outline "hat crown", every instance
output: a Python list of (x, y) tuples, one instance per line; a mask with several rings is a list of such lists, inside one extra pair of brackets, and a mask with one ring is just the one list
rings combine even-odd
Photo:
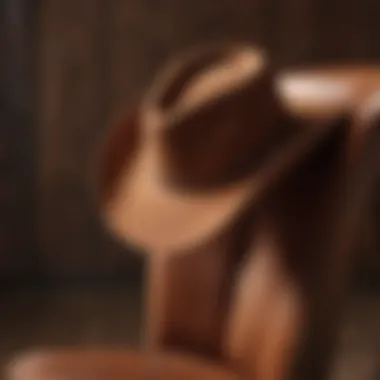
[(157, 77), (146, 98), (146, 110), (159, 112), (168, 117), (193, 111), (208, 102), (226, 92), (234, 91), (248, 81), (260, 76), (266, 67), (266, 63), (262, 53), (250, 47), (244, 46), (224, 46), (206, 50), (197, 49), (186, 53), (171, 62)]
[(185, 187), (212, 187), (219, 186), (243, 176), (249, 165), (263, 153), (277, 136), (286, 129), (284, 123), (279, 122), (283, 112), (275, 93), (273, 75), (262, 53), (253, 47), (246, 45), (224, 45), (209, 49), (190, 51), (171, 63), (157, 78), (146, 97), (141, 110), (141, 128), (147, 133), (154, 131), (160, 145), (161, 160), (165, 177), (169, 182)]

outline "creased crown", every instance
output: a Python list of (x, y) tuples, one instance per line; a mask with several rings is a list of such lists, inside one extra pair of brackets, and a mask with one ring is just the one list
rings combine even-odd
[(141, 127), (146, 134), (150, 133), (160, 140), (164, 165), (168, 180), (181, 186), (210, 187), (220, 185), (227, 181), (235, 180), (241, 177), (256, 164), (258, 165), (261, 158), (272, 147), (274, 141), (288, 132), (286, 119), (275, 93), (274, 76), (265, 56), (262, 52), (249, 45), (220, 45), (212, 48), (192, 50), (170, 64), (157, 78), (147, 95), (141, 109)]

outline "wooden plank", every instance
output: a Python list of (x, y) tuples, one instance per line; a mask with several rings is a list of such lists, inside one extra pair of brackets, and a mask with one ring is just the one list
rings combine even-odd
[(107, 82), (104, 56), (107, 52), (104, 42), (107, 32), (104, 18), (107, 13), (108, 2), (100, 0), (64, 0), (60, 1), (46, 0), (41, 10), (41, 45), (39, 67), (40, 88), (39, 105), (40, 137), (39, 144), (39, 232), (41, 259), (44, 265), (44, 273), (53, 276), (111, 276), (128, 272), (128, 260), (123, 257), (106, 234), (99, 221), (98, 210), (93, 202), (93, 185), (92, 178), (95, 155), (100, 132), (104, 127), (107, 110)]
[[(369, 16), (367, 10), (372, 0), (362, 1), (344, 2), (341, 0), (324, 0), (318, 2), (316, 17), (318, 21), (318, 26), (316, 30), (317, 41), (316, 48), (316, 58), (320, 61), (331, 61), (340, 63), (350, 61), (352, 62), (365, 60), (378, 51), (379, 47), (370, 42), (373, 38), (368, 27)], [(368, 50), (372, 49), (372, 53)]]
[(1, 189), (0, 196), (0, 276), (19, 276), (36, 270), (37, 262), (36, 258), (35, 227), (35, 134), (33, 119), (33, 58), (35, 42), (34, 26), (36, 22), (34, 15), (36, 1), (18, 0), (3, 0), (0, 5), (0, 53), (1, 57), (0, 76), (0, 162), (1, 173), (0, 184)]
[(317, 33), (318, 27), (316, 23), (316, 2), (311, 0), (307, 1), (301, 0), (284, 0), (277, 4), (278, 12), (278, 17), (276, 20), (276, 33), (278, 36), (278, 42), (276, 46), (277, 55), (281, 65), (288, 66), (300, 66), (311, 63), (314, 58)]
[(367, 0), (362, 2), (364, 8), (363, 25), (364, 23), (365, 36), (362, 38), (365, 38), (368, 44), (368, 58), (374, 61), (376, 60), (378, 62), (380, 59), (380, 45), (378, 42), (378, 38), (375, 37), (379, 35), (380, 24), (379, 26), (380, 6), (379, 1), (375, 0)]

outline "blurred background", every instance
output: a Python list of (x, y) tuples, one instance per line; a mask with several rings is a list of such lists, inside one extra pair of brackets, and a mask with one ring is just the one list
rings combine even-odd
[[(197, 43), (225, 39), (236, 39), (256, 42), (267, 48), (274, 62), (283, 68), (334, 62), (380, 62), (380, 1), (373, 0), (126, 0), (0, 0), (0, 7), (0, 180), (1, 184), (0, 201), (0, 357), (4, 360), (18, 350), (51, 344), (138, 344), (142, 309), (143, 259), (112, 239), (104, 230), (93, 195), (93, 160), (110, 117), (124, 107), (131, 107), (145, 89), (155, 72), (172, 53)], [(360, 249), (363, 259), (352, 288), (352, 301), (342, 339), (341, 354), (337, 360), (338, 379), (380, 379), (380, 239), (380, 208), (374, 201), (373, 216), (365, 231)]]

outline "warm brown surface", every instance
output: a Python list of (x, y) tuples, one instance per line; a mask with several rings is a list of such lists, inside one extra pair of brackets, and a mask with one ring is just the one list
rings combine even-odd
[(69, 379), (73, 378), (105, 380), (195, 380), (236, 380), (241, 379), (236, 373), (215, 363), (208, 362), (198, 358), (192, 358), (178, 354), (168, 353), (153, 354), (128, 350), (115, 350), (89, 349), (85, 351), (80, 350), (60, 351), (32, 354), (9, 366), (8, 377), (12, 380), (53, 380), (56, 376)]
[[(138, 290), (117, 288), (99, 289), (83, 288), (85, 289), (69, 289), (57, 291), (25, 291), (2, 294), (1, 301), (0, 330), (1, 337), (0, 344), (1, 363), (6, 363), (8, 359), (18, 353), (41, 347), (51, 346), (104, 345), (122, 347), (139, 347), (139, 327), (141, 323), (141, 298)], [(353, 298), (347, 317), (347, 322), (343, 330), (340, 354), (337, 361), (334, 380), (379, 380), (378, 374), (380, 364), (378, 359), (380, 339), (380, 305), (379, 296)]]

